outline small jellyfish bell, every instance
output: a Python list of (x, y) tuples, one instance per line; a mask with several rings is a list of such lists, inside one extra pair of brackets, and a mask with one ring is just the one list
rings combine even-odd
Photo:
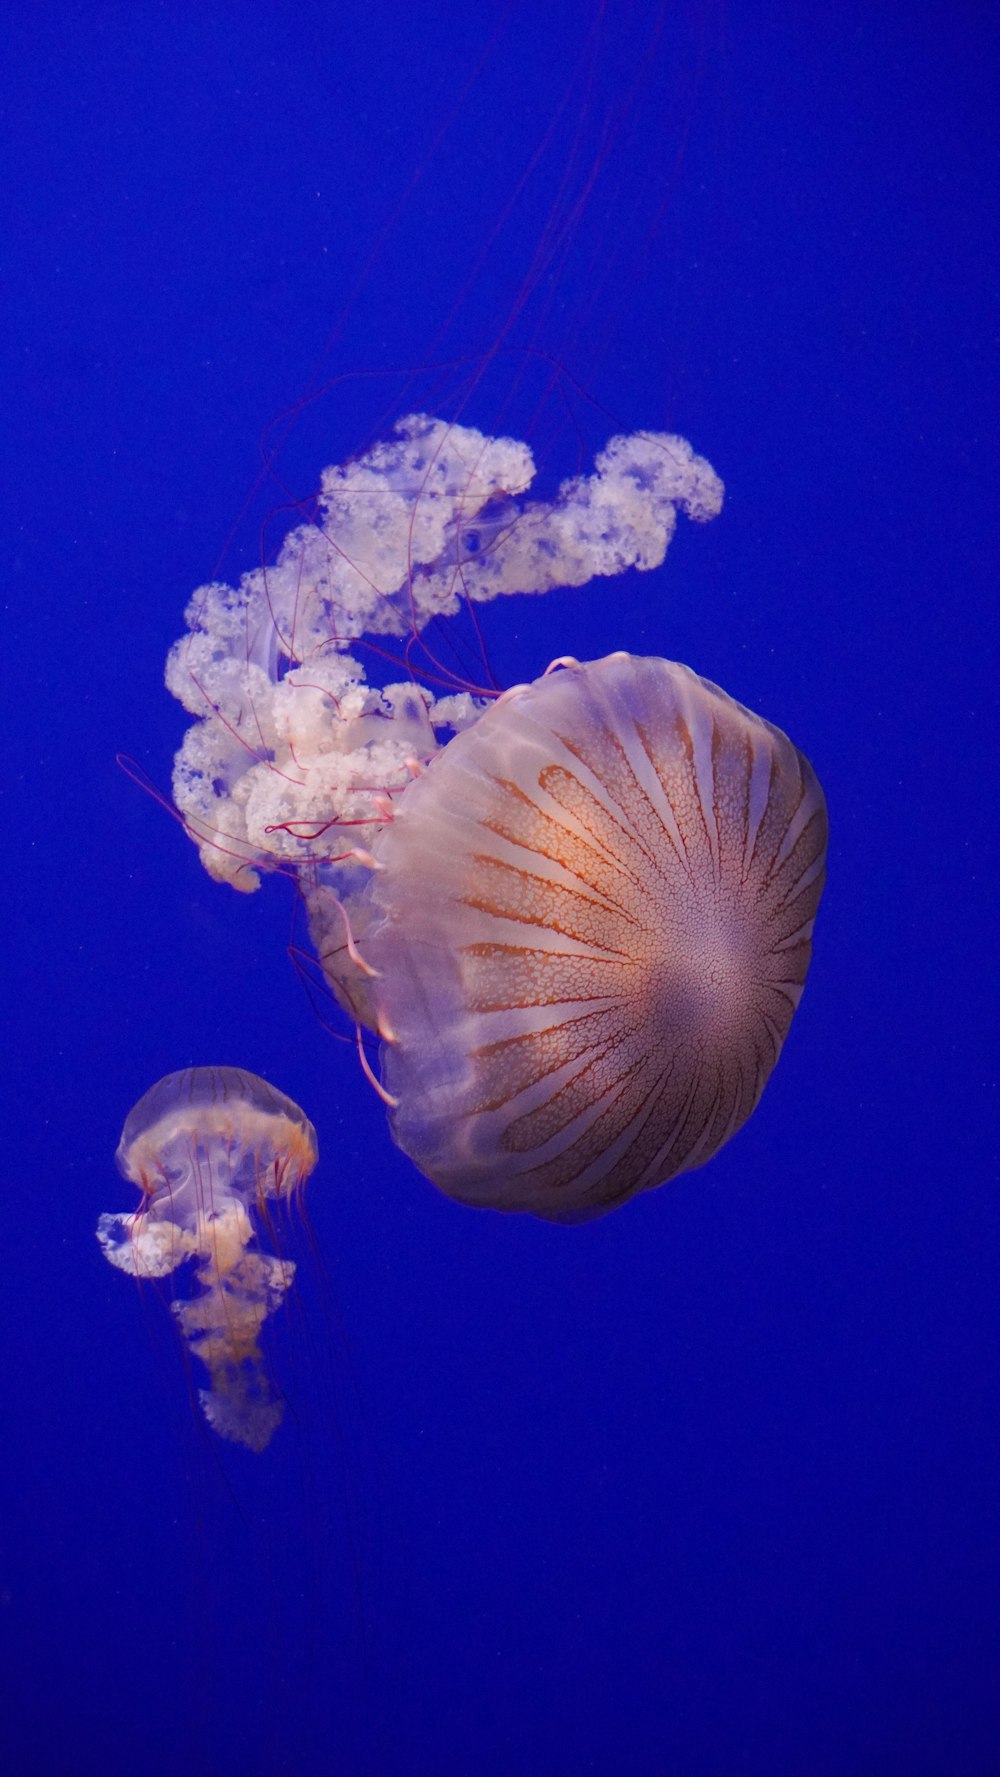
[(283, 1416), (283, 1404), (269, 1377), (260, 1346), (261, 1328), (292, 1286), (295, 1264), (259, 1249), (257, 1228), (268, 1225), (272, 1203), (296, 1196), (317, 1162), (317, 1145), (314, 1127), (295, 1103), (257, 1075), (232, 1067), (197, 1067), (167, 1075), (145, 1093), (127, 1116), (115, 1159), (122, 1174), (143, 1192), (136, 1212), (102, 1214), (96, 1236), (109, 1263), (139, 1278), (162, 1278), (187, 1264), (191, 1271), (191, 1290), (171, 1303), (189, 1350), (208, 1372), (208, 1386), (199, 1390), (203, 1412), (216, 1433), (258, 1452), (266, 1447)]

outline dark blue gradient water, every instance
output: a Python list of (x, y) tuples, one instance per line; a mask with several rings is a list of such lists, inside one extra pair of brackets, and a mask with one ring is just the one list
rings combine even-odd
[[(0, 1764), (7, 1773), (357, 1773), (380, 1777), (924, 1777), (1000, 1770), (996, 1126), (996, 45), (987, 6), (526, 5), (40, 4), (4, 21), (6, 308), (3, 339), (5, 988), (0, 1577)], [(395, 1149), (350, 1045), (327, 1033), (286, 951), (301, 934), (287, 883), (244, 898), (209, 880), (177, 825), (114, 762), (121, 752), (163, 789), (185, 719), (162, 687), (163, 660), (197, 584), (260, 563), (282, 531), (267, 515), (416, 402), (437, 398), (472, 424), (530, 435), (549, 488), (618, 426), (678, 430), (726, 479), (726, 508), (710, 527), (682, 526), (662, 572), (483, 610), (483, 640), (499, 683), (534, 677), (554, 655), (632, 650), (680, 659), (786, 730), (815, 763), (831, 809), (830, 869), (806, 995), (774, 1079), (747, 1127), (711, 1165), (581, 1230), (465, 1210), (437, 1195)], [(285, 1233), (301, 1286), (272, 1348), (287, 1421), (262, 1457), (218, 1444), (199, 1422), (191, 1377), (163, 1302), (104, 1264), (93, 1234), (99, 1212), (129, 1207), (112, 1159), (126, 1111), (160, 1074), (205, 1062), (256, 1070), (302, 1105), (320, 1133), (307, 1230)], [(261, 434), (281, 446), (276, 473), (255, 489)], [(315, 377), (334, 386), (282, 424)]]

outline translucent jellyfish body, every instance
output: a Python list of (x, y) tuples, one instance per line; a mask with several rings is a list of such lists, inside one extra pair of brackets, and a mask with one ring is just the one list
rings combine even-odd
[(168, 1075), (151, 1088), (128, 1114), (115, 1158), (120, 1170), (144, 1194), (136, 1212), (101, 1215), (96, 1235), (108, 1262), (138, 1278), (160, 1278), (187, 1266), (190, 1288), (171, 1303), (187, 1346), (208, 1372), (208, 1386), (199, 1390), (202, 1409), (216, 1432), (257, 1452), (265, 1448), (283, 1415), (283, 1404), (270, 1379), (260, 1345), (261, 1329), (293, 1284), (295, 1264), (259, 1249), (258, 1229), (267, 1226), (272, 1205), (299, 1192), (317, 1161), (314, 1127), (295, 1103), (257, 1075), (231, 1067), (200, 1067)]
[(368, 974), (358, 1008), (382, 1036), (383, 1074), (396, 1141), (439, 1187), (463, 1201), (566, 1221), (586, 1219), (711, 1158), (751, 1114), (780, 1052), (804, 985), (826, 862), (827, 808), (813, 769), (785, 735), (682, 665), (620, 654), (585, 665), (573, 664), (508, 693), (436, 757), (405, 793), (375, 844), (370, 886), (354, 914)]

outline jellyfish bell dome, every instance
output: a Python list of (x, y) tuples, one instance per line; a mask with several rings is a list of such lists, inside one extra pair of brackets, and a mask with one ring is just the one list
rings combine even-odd
[(165, 1174), (188, 1175), (192, 1141), (203, 1147), (216, 1141), (223, 1145), (234, 1173), (241, 1167), (252, 1168), (255, 1191), (262, 1196), (280, 1196), (312, 1170), (318, 1153), (315, 1129), (300, 1107), (261, 1076), (233, 1067), (193, 1067), (165, 1076), (145, 1092), (127, 1116), (115, 1157), (119, 1172), (147, 1194), (155, 1194)]
[(809, 968), (813, 924), (824, 881), (827, 828), (824, 798), (812, 767), (784, 734), (681, 664), (617, 654), (593, 663), (568, 665), (505, 695), (439, 753), (405, 792), (374, 847), (376, 863), (363, 913), (365, 959), (372, 969), (368, 1015), (381, 1033), (383, 1077), (395, 1141), (443, 1191), (465, 1202), (571, 1222), (589, 1218), (710, 1159), (750, 1116), (780, 1053)]

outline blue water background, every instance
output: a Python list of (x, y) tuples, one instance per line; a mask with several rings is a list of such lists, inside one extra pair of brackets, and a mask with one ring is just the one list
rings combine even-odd
[[(3, 341), (5, 986), (0, 1547), (0, 1767), (10, 1774), (368, 1772), (375, 1777), (839, 1777), (1000, 1771), (996, 1037), (996, 18), (987, 5), (584, 5), (81, 5), (40, 3), (5, 16), (5, 336)], [(362, 443), (409, 390), (466, 393), (471, 424), (534, 425), (548, 486), (616, 426), (676, 428), (714, 463), (729, 488), (723, 516), (704, 530), (684, 524), (662, 572), (485, 612), (488, 653), (501, 683), (535, 676), (554, 654), (644, 650), (682, 659), (785, 728), (815, 762), (831, 806), (830, 874), (808, 989), (779, 1068), (748, 1128), (708, 1167), (581, 1231), (465, 1211), (440, 1198), (396, 1151), (349, 1047), (325, 1032), (287, 957), (294, 907), (285, 883), (244, 899), (209, 881), (176, 824), (115, 765), (124, 751), (163, 789), (185, 720), (162, 687), (163, 658), (197, 584), (256, 564), (277, 485), (253, 489), (261, 433), (308, 388), (330, 340), (322, 376), (362, 371), (301, 413), (285, 439), (280, 470), (296, 493)], [(200, 1061), (257, 1069), (305, 1106), (321, 1135), (307, 1234), (290, 1233), (302, 1290), (273, 1347), (290, 1414), (265, 1456), (224, 1448), (202, 1429), (166, 1308), (104, 1264), (92, 1235), (98, 1212), (130, 1206), (112, 1158), (124, 1113), (159, 1074)], [(569, 373), (536, 413), (549, 357)], [(475, 365), (503, 337), (508, 350), (477, 383)]]

